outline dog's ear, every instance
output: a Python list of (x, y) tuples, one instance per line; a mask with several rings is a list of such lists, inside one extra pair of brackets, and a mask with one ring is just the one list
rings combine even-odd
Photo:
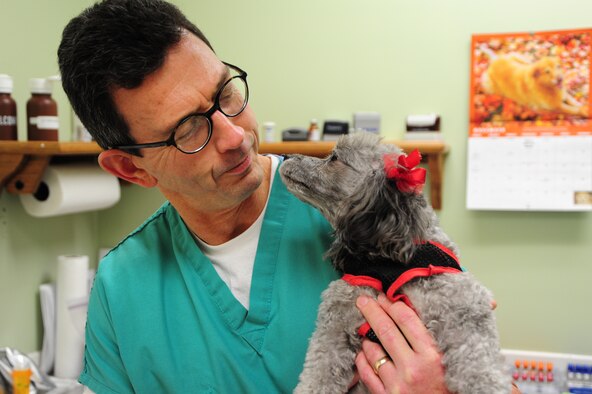
[[(372, 178), (362, 184), (357, 193), (350, 203), (342, 207), (335, 228), (335, 235), (341, 245), (346, 245), (349, 253), (359, 254), (360, 253), (376, 257), (383, 257), (406, 262), (414, 252), (417, 241), (425, 239), (429, 228), (432, 224), (429, 208), (423, 195), (414, 193), (405, 193), (398, 190), (394, 183), (386, 178), (382, 169), (373, 172)], [(338, 250), (330, 250), (330, 254), (339, 254)]]

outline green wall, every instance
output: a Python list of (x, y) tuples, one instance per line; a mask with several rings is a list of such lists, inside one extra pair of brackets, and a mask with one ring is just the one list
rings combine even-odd
[[(8, 194), (4, 189), (0, 194), (0, 347), (11, 346), (23, 351), (40, 350), (42, 334), (38, 294), (39, 284), (55, 280), (57, 256), (61, 254), (88, 254), (95, 266), (98, 249), (98, 214), (94, 212), (53, 218), (40, 219), (34, 218), (25, 213), (17, 196)], [(26, 125), (25, 120), (26, 102), (30, 96), (28, 82), (31, 77), (46, 77), (58, 73), (56, 51), (62, 29), (72, 15), (91, 2), (73, 1), (28, 0), (24, 1), (0, 0), (0, 13), (2, 21), (0, 25), (0, 73), (12, 75), (15, 86), (13, 96), (17, 103), (19, 139), (26, 140)], [(67, 108), (65, 96), (60, 87), (56, 85), (53, 96), (57, 99), (61, 125), (60, 140), (69, 139), (70, 112)]]
[[(382, 134), (391, 139), (401, 138), (406, 114), (434, 112), (441, 114), (443, 132), (451, 150), (446, 159), (441, 224), (461, 247), (463, 264), (493, 290), (499, 305), (497, 312), (503, 347), (510, 348), (592, 354), (592, 341), (585, 339), (592, 330), (592, 311), (589, 305), (592, 294), (592, 213), (478, 212), (465, 210), (470, 34), (591, 27), (592, 3), (576, 0), (557, 2), (494, 0), (413, 0), (332, 0), (270, 1), (262, 0), (221, 2), (184, 0), (175, 2), (206, 34), (221, 58), (248, 70), (251, 89), (251, 101), (260, 122), (274, 120), (278, 130), (292, 126), (306, 126), (310, 118), (351, 120), (353, 111), (373, 110), (382, 113)], [(113, 245), (163, 202), (157, 191), (124, 186), (122, 201), (110, 210), (51, 219), (33, 219), (23, 212), (17, 197), (3, 193), (0, 199), (0, 346), (10, 345), (28, 351), (40, 348), (37, 288), (42, 281), (55, 278), (55, 255), (63, 253), (89, 253), (93, 259), (99, 247)], [(28, 96), (26, 84), (29, 77), (56, 73), (55, 50), (65, 22), (90, 2), (69, 0), (0, 1), (4, 23), (0, 25), (3, 53), (0, 59), (0, 71), (18, 77), (22, 86), (15, 96), (19, 104), (19, 125), (24, 131), (24, 105)], [(69, 133), (65, 128), (59, 137), (67, 140)]]

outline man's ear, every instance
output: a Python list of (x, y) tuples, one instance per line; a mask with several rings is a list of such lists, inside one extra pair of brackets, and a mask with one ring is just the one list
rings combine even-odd
[(117, 149), (110, 149), (100, 153), (98, 159), (99, 164), (103, 169), (111, 174), (131, 183), (133, 183), (143, 187), (150, 188), (155, 186), (159, 181), (143, 169), (136, 166), (136, 165), (131, 154)]

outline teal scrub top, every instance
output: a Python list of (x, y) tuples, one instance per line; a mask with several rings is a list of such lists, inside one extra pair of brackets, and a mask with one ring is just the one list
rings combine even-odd
[(322, 256), (331, 242), (331, 228), (319, 212), (291, 196), (276, 172), (262, 228), (254, 266), (248, 311), (237, 301), (198, 247), (176, 210), (167, 202), (150, 218), (109, 253), (101, 262), (93, 285), (88, 308), (84, 365), (79, 381), (97, 393), (289, 393), (296, 386), (303, 364), (309, 338), (314, 328), (321, 292), (339, 275)]

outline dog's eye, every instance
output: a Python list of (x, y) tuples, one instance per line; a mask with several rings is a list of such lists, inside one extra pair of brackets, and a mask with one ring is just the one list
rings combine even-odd
[(336, 154), (334, 153), (329, 157), (329, 161), (336, 161), (338, 159)]

